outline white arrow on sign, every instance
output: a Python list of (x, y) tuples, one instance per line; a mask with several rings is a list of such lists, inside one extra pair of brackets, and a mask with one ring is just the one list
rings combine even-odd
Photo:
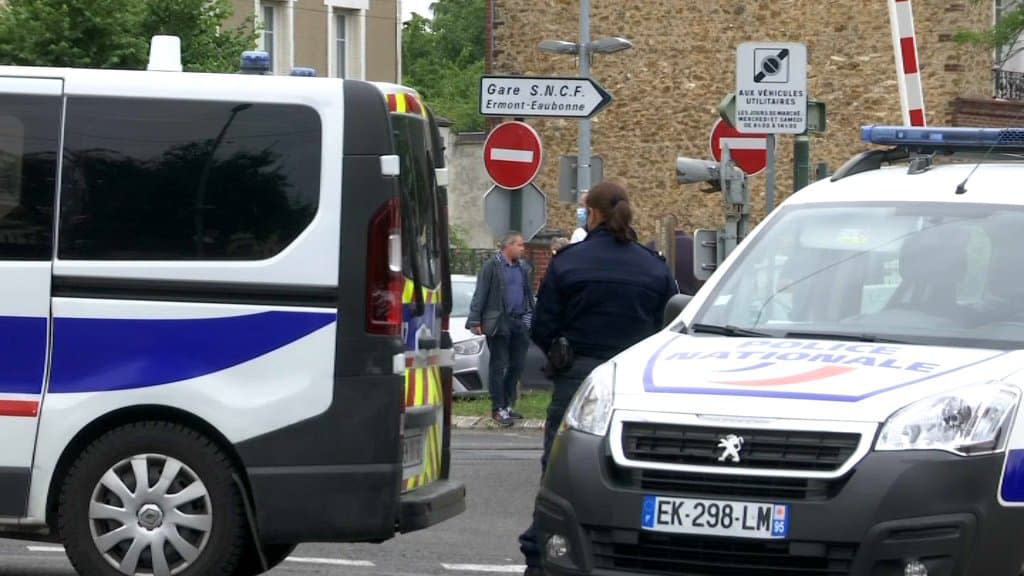
[(591, 79), (563, 77), (495, 76), (482, 76), (479, 113), (484, 116), (590, 118), (610, 103), (613, 98), (603, 87)]

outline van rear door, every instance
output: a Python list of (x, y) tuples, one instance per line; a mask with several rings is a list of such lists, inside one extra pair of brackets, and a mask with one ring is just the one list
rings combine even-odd
[(0, 439), (0, 517), (26, 517), (27, 507), (39, 414), (44, 400), (50, 326), (54, 207), (58, 184), (63, 81), (58, 79), (12, 78), (0, 78)]

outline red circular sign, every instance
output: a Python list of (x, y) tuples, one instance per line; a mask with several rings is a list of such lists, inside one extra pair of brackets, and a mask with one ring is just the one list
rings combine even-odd
[(484, 161), (487, 172), (496, 185), (508, 189), (516, 189), (524, 187), (536, 177), (542, 163), (542, 147), (540, 137), (534, 129), (524, 122), (511, 121), (500, 124), (489, 134), (484, 146)]
[(741, 170), (749, 176), (755, 175), (763, 171), (767, 166), (767, 134), (740, 133), (733, 126), (719, 119), (712, 128), (710, 140), (710, 147), (712, 155), (716, 161), (721, 162), (722, 158), (722, 144), (723, 140), (728, 144), (731, 158)]

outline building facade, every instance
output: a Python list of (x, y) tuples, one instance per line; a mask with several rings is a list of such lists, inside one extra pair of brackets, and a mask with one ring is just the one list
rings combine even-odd
[[(775, 1), (721, 0), (698, 2), (679, 0), (592, 0), (592, 37), (622, 36), (634, 42), (633, 50), (593, 57), (593, 77), (615, 97), (613, 103), (593, 120), (593, 153), (603, 156), (605, 176), (623, 180), (632, 191), (640, 235), (646, 240), (654, 239), (660, 217), (675, 214), (684, 230), (722, 225), (721, 195), (701, 192), (701, 185), (677, 185), (674, 170), (676, 156), (710, 158), (709, 137), (720, 100), (735, 87), (736, 47), (746, 41), (804, 42), (808, 48), (810, 98), (827, 103), (829, 131), (811, 138), (812, 165), (825, 162), (832, 171), (866, 146), (858, 140), (861, 125), (902, 123), (887, 1), (881, 0), (779, 0)], [(928, 123), (935, 125), (952, 123), (958, 98), (993, 98), (993, 53), (957, 44), (953, 35), (961, 29), (990, 27), (994, 17), (993, 3), (968, 0), (913, 0)], [(489, 73), (574, 77), (578, 70), (576, 56), (541, 53), (537, 43), (550, 39), (577, 41), (579, 0), (489, 0)], [(546, 157), (537, 183), (549, 196), (549, 225), (571, 231), (575, 207), (557, 201), (559, 156), (577, 153), (577, 121), (555, 119), (530, 121), (543, 139)], [(778, 199), (792, 193), (793, 136), (778, 138)], [(764, 217), (765, 174), (750, 178), (755, 218)]]
[(270, 53), (274, 74), (288, 74), (295, 67), (313, 67), (319, 76), (338, 77), (389, 82), (401, 82), (401, 31), (400, 0), (233, 0), (235, 13), (230, 24), (237, 25), (252, 17), (261, 31), (259, 48)]

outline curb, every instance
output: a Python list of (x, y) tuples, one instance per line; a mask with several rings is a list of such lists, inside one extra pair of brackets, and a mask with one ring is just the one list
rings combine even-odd
[(507, 428), (503, 428), (497, 425), (490, 417), (474, 416), (455, 416), (452, 420), (452, 429), (459, 429), (507, 430), (523, 429), (530, 430), (542, 430), (546, 421), (539, 419), (528, 419), (515, 422), (514, 426)]

